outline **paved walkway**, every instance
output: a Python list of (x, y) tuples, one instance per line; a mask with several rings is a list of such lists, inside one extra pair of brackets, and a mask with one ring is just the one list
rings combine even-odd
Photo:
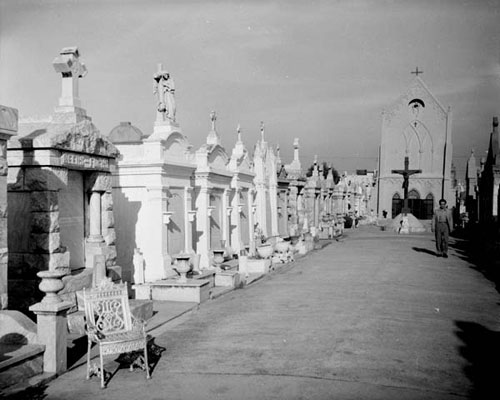
[(166, 348), (154, 369), (152, 379), (147, 382), (142, 371), (118, 370), (105, 390), (101, 390), (97, 378), (86, 382), (83, 366), (69, 372), (42, 388), (32, 391), (34, 398), (57, 399), (319, 399), (425, 399), (500, 398), (497, 384), (500, 359), (500, 296), (491, 283), (467, 261), (466, 255), (452, 249), (448, 259), (434, 257), (434, 244), (431, 236), (396, 236), (367, 226), (348, 232), (346, 238), (315, 252), (244, 289), (237, 290), (204, 304), (197, 310), (172, 321), (156, 331), (155, 343)]

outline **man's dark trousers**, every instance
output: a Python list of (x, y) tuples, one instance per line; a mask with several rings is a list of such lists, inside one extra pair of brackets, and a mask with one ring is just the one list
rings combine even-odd
[(435, 228), (436, 246), (438, 254), (447, 254), (448, 250), (449, 232), (449, 228), (447, 222), (438, 222)]

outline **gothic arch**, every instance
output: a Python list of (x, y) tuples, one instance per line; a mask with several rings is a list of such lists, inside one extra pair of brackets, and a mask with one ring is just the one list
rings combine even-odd
[(433, 156), (433, 141), (429, 130), (426, 125), (419, 121), (416, 120), (409, 123), (404, 130), (403, 135), (405, 139), (406, 145), (405, 151), (409, 158), (410, 162), (410, 168), (422, 169), (424, 171), (432, 170)]

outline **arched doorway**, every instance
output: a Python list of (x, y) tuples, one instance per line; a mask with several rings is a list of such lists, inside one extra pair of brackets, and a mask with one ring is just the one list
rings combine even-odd
[(396, 217), (397, 215), (401, 213), (403, 205), (403, 200), (399, 194), (400, 193), (395, 193), (392, 198), (392, 212), (391, 214), (392, 218)]

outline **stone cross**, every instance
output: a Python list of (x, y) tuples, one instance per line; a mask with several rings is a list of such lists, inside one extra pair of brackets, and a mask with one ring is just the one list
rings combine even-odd
[(409, 212), (408, 199), (408, 195), (409, 177), (412, 175), (423, 172), (420, 169), (416, 170), (409, 170), (409, 159), (406, 155), (404, 162), (405, 167), (404, 170), (392, 170), (392, 174), (393, 173), (399, 174), (403, 176), (403, 183), (402, 187), (404, 190), (404, 200), (402, 213), (405, 215)]
[(411, 74), (415, 74), (416, 76), (417, 78), (419, 74), (423, 74), (423, 71), (419, 70), (418, 67), (419, 66), (417, 66), (415, 71), (412, 71)]
[(80, 61), (78, 47), (67, 47), (62, 49), (59, 55), (54, 59), (53, 64), (55, 71), (62, 74), (62, 89), (61, 96), (59, 100), (59, 106), (64, 107), (81, 107), (81, 102), (79, 98), (79, 94), (78, 79), (83, 77), (87, 74), (87, 69), (84, 63)]

